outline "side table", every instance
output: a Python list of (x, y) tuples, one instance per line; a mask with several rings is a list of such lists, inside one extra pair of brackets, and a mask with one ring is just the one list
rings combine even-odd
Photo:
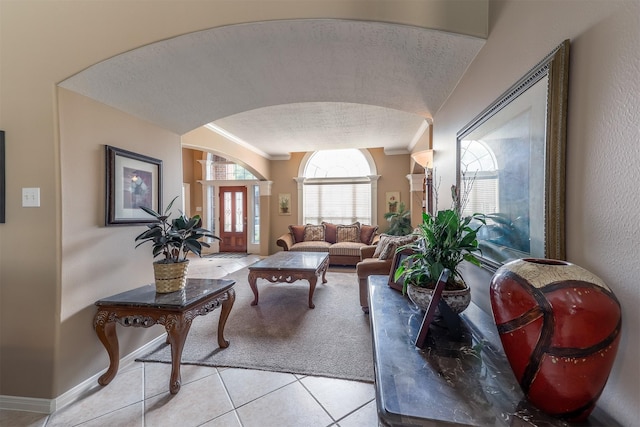
[[(370, 316), (375, 376), (376, 401), (380, 425), (387, 427), (421, 426), (426, 427), (443, 426), (520, 427), (566, 427), (567, 423), (539, 411), (525, 399), (505, 356), (492, 317), (473, 303), (461, 315), (462, 337), (452, 338), (436, 321), (430, 326), (425, 349), (417, 348), (414, 344), (425, 313), (415, 307), (399, 292), (388, 286), (388, 276), (374, 275), (368, 278)], [(621, 426), (618, 422), (597, 406), (586, 422), (571, 424), (576, 427)]]
[(119, 366), (119, 346), (116, 331), (116, 324), (127, 327), (142, 327), (147, 328), (157, 324), (164, 325), (167, 332), (167, 341), (171, 346), (172, 367), (169, 385), (171, 395), (179, 392), (181, 386), (180, 365), (183, 348), (193, 319), (197, 316), (203, 316), (222, 306), (218, 328), (218, 346), (226, 349), (229, 345), (223, 334), (226, 322), (235, 300), (235, 281), (219, 279), (197, 279), (189, 278), (183, 290), (170, 293), (156, 293), (154, 284), (144, 286), (96, 301), (98, 310), (94, 318), (94, 328), (98, 337), (107, 350), (110, 361), (109, 368), (98, 380), (99, 384), (105, 386), (115, 377)]

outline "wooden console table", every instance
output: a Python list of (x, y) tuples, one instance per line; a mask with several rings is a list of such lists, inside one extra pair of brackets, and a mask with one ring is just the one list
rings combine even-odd
[(310, 283), (308, 303), (309, 308), (315, 308), (313, 301), (313, 297), (318, 277), (322, 274), (322, 282), (326, 283), (326, 273), (329, 263), (329, 254), (325, 252), (282, 251), (268, 257), (248, 267), (249, 271), (248, 280), (254, 295), (254, 301), (250, 304), (254, 306), (258, 304), (259, 295), (257, 285), (257, 279), (260, 278), (267, 280), (272, 283), (292, 283), (298, 280), (306, 280)]
[[(387, 285), (388, 276), (370, 276), (368, 289), (374, 360), (376, 397), (379, 419), (383, 426), (515, 426), (519, 427), (542, 426), (568, 426), (564, 422), (541, 413), (526, 401), (505, 356), (492, 318), (473, 303), (462, 314), (462, 337), (456, 340), (449, 338), (444, 328), (434, 325), (430, 328), (425, 349), (419, 349), (414, 344), (425, 313), (413, 306), (407, 298)], [(615, 420), (596, 407), (586, 423), (570, 426), (620, 426)]]
[(218, 327), (218, 345), (222, 348), (229, 347), (229, 341), (225, 340), (223, 333), (226, 322), (235, 300), (234, 280), (194, 279), (189, 278), (184, 290), (168, 293), (156, 293), (154, 285), (148, 285), (99, 300), (95, 304), (99, 308), (94, 318), (94, 328), (96, 333), (108, 352), (110, 363), (108, 370), (98, 380), (99, 384), (105, 386), (115, 377), (119, 366), (119, 346), (116, 331), (116, 324), (127, 327), (142, 327), (147, 328), (157, 324), (164, 325), (167, 332), (167, 341), (171, 346), (172, 368), (169, 385), (171, 394), (177, 394), (181, 386), (180, 365), (183, 348), (193, 319), (197, 316), (204, 316), (222, 305)]

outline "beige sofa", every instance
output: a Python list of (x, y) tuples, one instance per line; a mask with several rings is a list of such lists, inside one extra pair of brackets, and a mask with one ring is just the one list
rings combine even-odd
[(328, 252), (330, 258), (329, 262), (333, 265), (356, 265), (361, 259), (360, 251), (362, 247), (375, 244), (379, 237), (377, 233), (378, 226), (362, 225), (357, 223), (346, 225), (323, 222), (319, 225), (289, 225), (289, 231), (278, 238), (276, 243), (286, 251)]

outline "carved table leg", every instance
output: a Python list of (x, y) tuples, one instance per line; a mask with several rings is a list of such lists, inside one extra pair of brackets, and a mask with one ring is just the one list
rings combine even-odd
[(309, 308), (313, 309), (315, 306), (312, 301), (318, 277), (314, 274), (310, 276), (308, 280), (310, 285), (309, 294), (309, 299), (308, 304), (309, 302)]
[(229, 345), (229, 341), (224, 339), (224, 330), (227, 320), (235, 301), (235, 290), (232, 288), (227, 291), (227, 299), (222, 302), (222, 306), (220, 316), (218, 327), (218, 344), (220, 348), (227, 348)]
[(254, 295), (254, 299), (251, 303), (251, 306), (254, 306), (258, 304), (258, 298), (259, 298), (257, 286), (257, 274), (253, 272), (250, 272), (248, 278), (249, 284)]
[(108, 353), (110, 362), (109, 367), (105, 373), (98, 379), (98, 383), (103, 386), (109, 384), (115, 376), (118, 370), (119, 364), (119, 346), (116, 331), (116, 324), (108, 319), (109, 312), (105, 311), (98, 311), (95, 316), (94, 321), (94, 327), (97, 335)]
[(169, 387), (171, 394), (176, 394), (180, 390), (181, 384), (180, 365), (182, 352), (191, 324), (191, 319), (186, 319), (180, 316), (168, 322), (165, 326), (171, 346), (171, 352), (172, 368)]
[(328, 269), (328, 264), (329, 266), (328, 258), (327, 260), (324, 264), (322, 268), (322, 283), (327, 283), (326, 274), (326, 273)]

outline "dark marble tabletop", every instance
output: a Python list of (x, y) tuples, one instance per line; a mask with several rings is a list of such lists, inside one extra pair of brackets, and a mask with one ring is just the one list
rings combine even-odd
[(236, 281), (225, 279), (208, 279), (188, 278), (185, 288), (179, 291), (168, 293), (156, 293), (156, 289), (154, 284), (147, 285), (118, 294), (96, 301), (95, 306), (115, 305), (125, 307), (183, 308), (202, 300), (206, 297), (224, 292), (234, 285)]
[[(540, 412), (526, 401), (504, 354), (491, 316), (472, 303), (461, 315), (462, 333), (454, 339), (449, 336), (446, 329), (438, 322), (429, 329), (426, 348), (416, 348), (415, 342), (424, 314), (399, 292), (388, 287), (388, 276), (369, 276), (370, 318), (372, 329), (377, 405), (381, 423), (390, 426), (439, 426), (443, 425), (504, 426), (564, 426), (568, 424)], [(620, 425), (597, 408), (584, 426), (613, 426)]]

